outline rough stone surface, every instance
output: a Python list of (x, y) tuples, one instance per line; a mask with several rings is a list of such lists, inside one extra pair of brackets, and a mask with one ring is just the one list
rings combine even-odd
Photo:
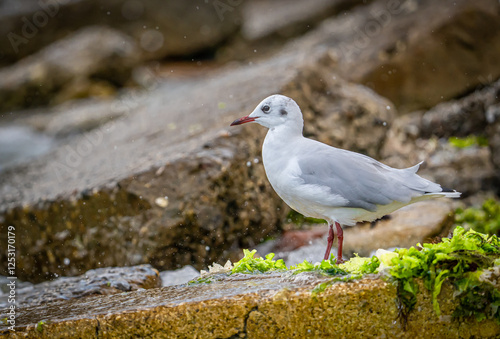
[[(161, 280), (158, 271), (153, 268), (149, 265), (142, 265), (140, 266), (128, 267), (100, 268), (87, 271), (84, 275), (73, 277), (62, 277), (54, 280), (16, 289), (16, 307), (30, 307), (60, 300), (66, 300), (85, 297), (95, 295), (107, 295), (144, 289), (156, 288), (161, 286)], [(10, 306), (7, 299), (8, 295), (0, 295), (0, 308), (6, 308)]]
[[(381, 154), (387, 164), (398, 167), (407, 167), (425, 159), (421, 173), (447, 187), (451, 187), (468, 195), (483, 190), (498, 190), (500, 186), (499, 181), (499, 167), (495, 163), (498, 147), (498, 138), (495, 130), (496, 114), (500, 100), (500, 80), (463, 98), (442, 103), (427, 111), (418, 111), (395, 119), (389, 131)], [(470, 135), (486, 136), (489, 142), (489, 147), (474, 146), (462, 149), (451, 146), (447, 141), (450, 136), (465, 137)]]
[(127, 0), (104, 0), (48, 1), (29, 0), (21, 2), (5, 1), (0, 4), (0, 20), (2, 24), (0, 28), (0, 49), (1, 53), (0, 64), (7, 64), (31, 54), (81, 28), (90, 25), (104, 25), (118, 30), (132, 37), (141, 48), (141, 58), (160, 58), (170, 55), (183, 55), (195, 53), (215, 46), (237, 32), (238, 28), (241, 24), (240, 6), (241, 2), (236, 1), (232, 4), (196, 0), (180, 1), (169, 1), (155, 0), (146, 2)]
[(114, 92), (114, 86), (123, 86), (130, 78), (132, 69), (139, 61), (139, 52), (138, 47), (132, 38), (118, 31), (100, 26), (86, 28), (51, 45), (9, 67), (0, 69), (0, 111), (5, 111), (20, 108), (37, 106), (64, 101), (73, 98), (110, 94)]
[[(279, 55), (259, 64), (237, 68), (202, 79), (171, 79), (167, 82), (158, 82), (155, 88), (129, 103), (122, 97), (111, 105), (110, 121), (104, 118), (43, 157), (31, 163), (21, 172), (11, 169), (1, 176), (1, 206), (4, 211), (1, 229), (11, 224), (16, 226), (17, 236), (25, 240), (17, 245), (19, 277), (36, 281), (49, 278), (52, 273), (77, 275), (99, 263), (105, 266), (150, 264), (161, 269), (170, 269), (193, 263), (200, 269), (213, 261), (223, 261), (241, 248), (252, 247), (280, 228), (287, 209), (268, 184), (260, 159), (262, 138), (266, 130), (255, 126), (229, 129), (228, 125), (235, 118), (249, 113), (264, 96), (279, 92), (294, 96), (303, 107), (306, 119), (306, 133), (321, 140), (347, 147), (376, 156), (389, 126), (380, 122), (392, 120), (393, 111), (386, 109), (390, 103), (370, 91), (336, 78), (330, 71), (332, 61), (321, 53), (306, 60), (296, 53)], [(326, 124), (334, 125), (346, 138), (335, 138)], [(109, 107), (110, 102), (91, 105), (93, 111)], [(83, 113), (80, 106), (76, 106), (84, 120), (92, 120), (93, 113)], [(63, 266), (62, 258), (71, 258), (71, 267)], [(208, 88), (217, 89), (215, 96)]]
[[(451, 314), (456, 304), (452, 295), (453, 291), (450, 285), (444, 284), (438, 298), (442, 315), (438, 318), (433, 311), (431, 296), (421, 284), (416, 307), (409, 315), (406, 329), (400, 324), (396, 302), (396, 286), (373, 277), (346, 283), (336, 283), (321, 293), (312, 296), (311, 290), (314, 286), (329, 279), (308, 273), (292, 275), (275, 274), (219, 276), (218, 281), (208, 284), (200, 284), (136, 291), (108, 296), (98, 296), (66, 301), (59, 301), (17, 310), (16, 332), (8, 332), (4, 325), (0, 329), (7, 338), (27, 337), (32, 338), (95, 337), (159, 337), (174, 338), (185, 337), (218, 338), (239, 337), (258, 338), (323, 337), (334, 335), (341, 338), (391, 337), (410, 338), (421, 337), (444, 338), (492, 338), (500, 335), (500, 326), (492, 320), (478, 322), (474, 319), (461, 321), (452, 320)], [(41, 320), (45, 323), (37, 326)]]
[(12, 126), (4, 127), (0, 126), (0, 172), (9, 167), (15, 166), (48, 152), (53, 145), (53, 140), (48, 136), (38, 132), (28, 126), (22, 125), (10, 125)]
[[(393, 104), (389, 101), (379, 96), (368, 88), (347, 82), (334, 73), (326, 75), (321, 66), (316, 65), (315, 67), (307, 67), (299, 71), (298, 76), (283, 88), (283, 94), (292, 97), (301, 107), (305, 120), (304, 135), (336, 147), (366, 154), (373, 157), (378, 158), (390, 125), (396, 113)], [(320, 62), (333, 66), (334, 61), (326, 54)]]
[(431, 0), (419, 1), (407, 0), (405, 1), (376, 1), (367, 6), (359, 6), (346, 13), (325, 21), (318, 29), (307, 34), (293, 48), (309, 48), (319, 45), (330, 47), (339, 59), (339, 72), (347, 79), (367, 85), (394, 103), (402, 113), (422, 108), (429, 108), (440, 102), (448, 100), (473, 90), (479, 85), (485, 85), (500, 77), (500, 64), (496, 61), (500, 52), (500, 4), (495, 0), (483, 0), (471, 2), (466, 0), (436, 2)]
[(179, 285), (187, 283), (187, 282), (200, 276), (200, 272), (190, 265), (187, 265), (182, 268), (177, 270), (171, 271), (166, 271), (160, 272), (160, 275), (162, 283), (162, 287)]

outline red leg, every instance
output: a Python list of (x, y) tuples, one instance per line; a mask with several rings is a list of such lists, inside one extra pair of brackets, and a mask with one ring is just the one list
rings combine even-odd
[(337, 260), (337, 264), (340, 264), (344, 262), (342, 253), (343, 241), (343, 230), (341, 226), (338, 222), (335, 222), (337, 233), (338, 245)]
[(324, 257), (324, 260), (328, 260), (330, 255), (331, 249), (333, 244), (334, 236), (333, 226), (331, 223), (329, 226), (329, 234), (327, 240), (328, 240), (327, 247)]

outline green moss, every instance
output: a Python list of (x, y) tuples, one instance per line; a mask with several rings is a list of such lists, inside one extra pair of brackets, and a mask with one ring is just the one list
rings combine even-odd
[(201, 278), (201, 277), (190, 281), (187, 283), (188, 285), (203, 284), (209, 284), (213, 282), (214, 282), (213, 276), (211, 276), (209, 277)]
[(455, 215), (455, 223), (462, 226), (466, 229), (472, 229), (478, 232), (491, 235), (494, 234), (500, 237), (500, 203), (494, 199), (487, 199), (480, 208), (473, 207), (465, 209), (457, 208)]
[(43, 320), (42, 320), (38, 322), (36, 326), (36, 330), (41, 333), (42, 331), (43, 333), (43, 326), (47, 323)]
[(289, 223), (293, 223), (297, 225), (301, 225), (305, 223), (314, 224), (321, 224), (326, 223), (326, 221), (322, 219), (318, 219), (314, 218), (306, 217), (298, 212), (291, 210), (288, 214), (286, 218)]
[(449, 137), (448, 142), (453, 146), (459, 148), (465, 148), (473, 146), (479, 146), (481, 147), (488, 146), (488, 139), (483, 136), (482, 136), (471, 135), (464, 138), (454, 137)]

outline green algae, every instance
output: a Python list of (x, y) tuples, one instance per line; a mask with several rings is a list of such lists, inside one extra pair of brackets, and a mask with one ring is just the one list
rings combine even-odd
[(328, 260), (323, 260), (320, 262), (313, 264), (305, 260), (303, 262), (289, 268), (290, 270), (294, 270), (296, 274), (297, 273), (306, 272), (310, 272), (314, 271), (328, 275), (334, 276), (339, 275), (347, 275), (348, 272), (339, 267), (336, 263), (334, 258), (332, 257)]
[(265, 256), (265, 259), (259, 257), (253, 258), (257, 251), (255, 250), (251, 251), (244, 249), (244, 256), (241, 260), (234, 264), (234, 266), (231, 272), (234, 273), (252, 273), (259, 272), (263, 273), (268, 271), (277, 270), (286, 270), (287, 268), (283, 260), (282, 259), (276, 260), (278, 261), (273, 260), (275, 253), (270, 253)]
[(494, 234), (500, 237), (500, 203), (494, 199), (488, 199), (483, 202), (482, 207), (472, 207), (464, 209), (458, 208), (455, 212), (455, 224), (461, 225), (466, 229), (472, 229), (478, 232), (491, 235)]
[(445, 282), (449, 282), (454, 288), (454, 297), (458, 299), (458, 305), (452, 315), (457, 318), (474, 317), (478, 320), (495, 319), (500, 323), (500, 291), (495, 284), (500, 272), (500, 239), (495, 235), (482, 234), (471, 229), (467, 230), (457, 225), (451, 238), (443, 238), (439, 243), (428, 243), (405, 249), (397, 249), (393, 251), (378, 250), (375, 256), (371, 258), (355, 257), (343, 264), (337, 265), (334, 257), (314, 264), (306, 261), (294, 266), (287, 267), (283, 260), (273, 260), (275, 254), (271, 253), (262, 258), (254, 258), (256, 251), (244, 250), (244, 257), (234, 265), (231, 273), (254, 273), (281, 270), (291, 270), (297, 273), (310, 271), (332, 276), (331, 280), (317, 285), (312, 292), (314, 296), (336, 282), (359, 279), (368, 274), (378, 274), (384, 279), (397, 285), (397, 304), (403, 324), (410, 312), (416, 307), (418, 290), (417, 280), (422, 280), (425, 288), (432, 294), (432, 305), (437, 317), (441, 314), (438, 297)]
[(475, 146), (483, 147), (488, 146), (488, 139), (483, 136), (470, 135), (468, 136), (463, 138), (455, 137), (450, 137), (448, 140), (449, 144), (455, 147), (460, 148), (466, 148), (470, 147)]
[(42, 320), (38, 322), (36, 326), (36, 330), (41, 333), (43, 332), (44, 325), (48, 324), (47, 323), (47, 321), (43, 320)]
[[(481, 275), (497, 263), (500, 256), (500, 240), (494, 235), (490, 236), (471, 230), (466, 231), (463, 227), (457, 226), (454, 231), (452, 238), (444, 238), (441, 242), (434, 244), (424, 244), (418, 249), (414, 248), (394, 250), (399, 255), (392, 258), (390, 266), (386, 268), (388, 275), (398, 284), (398, 296), (403, 307), (403, 313), (408, 314), (415, 306), (418, 289), (414, 279), (422, 279), (425, 287), (432, 292), (433, 307), (436, 315), (440, 316), (440, 308), (437, 298), (445, 281), (449, 281), (455, 288), (455, 297), (459, 299), (459, 305), (453, 314), (458, 317), (474, 316), (478, 319), (493, 318), (500, 322), (500, 314), (497, 306), (500, 302), (500, 293), (490, 282), (480, 280)], [(464, 297), (470, 301), (463, 301)], [(477, 304), (481, 307), (471, 306)]]
[(362, 275), (376, 273), (380, 265), (380, 261), (378, 257), (375, 256), (371, 258), (360, 257), (356, 253), (355, 256), (348, 261), (343, 264), (339, 265), (339, 266), (351, 274), (358, 274)]
[(188, 285), (201, 284), (209, 284), (213, 282), (215, 282), (214, 281), (213, 277), (208, 277), (200, 278), (202, 277), (195, 279), (194, 279), (190, 281), (187, 283)]

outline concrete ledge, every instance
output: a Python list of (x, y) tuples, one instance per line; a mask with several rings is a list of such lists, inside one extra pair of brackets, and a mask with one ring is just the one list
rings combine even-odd
[[(451, 286), (444, 285), (439, 298), (442, 316), (438, 318), (432, 308), (431, 296), (421, 284), (416, 308), (409, 315), (406, 330), (398, 318), (395, 286), (375, 277), (369, 277), (356, 281), (334, 283), (323, 292), (316, 294), (310, 293), (315, 286), (330, 279), (310, 273), (295, 275), (288, 273), (274, 273), (270, 274), (222, 276), (210, 284), (200, 284), (135, 291), (108, 296), (95, 296), (82, 299), (55, 302), (34, 307), (17, 310), (16, 332), (10, 332), (3, 326), (0, 333), (9, 338), (65, 338), (69, 337), (92, 338), (139, 337), (188, 338), (278, 338), (304, 337), (319, 338), (330, 336), (337, 338), (367, 338), (372, 337), (425, 338), (484, 338), (500, 336), (500, 325), (490, 320), (479, 322), (472, 320), (460, 321), (450, 317), (456, 304), (453, 300)], [(45, 324), (36, 326), (42, 319)]]

